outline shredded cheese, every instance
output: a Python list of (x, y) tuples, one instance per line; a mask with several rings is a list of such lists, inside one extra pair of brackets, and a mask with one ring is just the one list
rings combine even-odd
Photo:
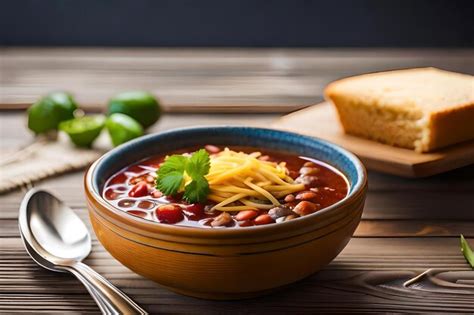
[(281, 204), (277, 199), (298, 191), (304, 190), (304, 185), (295, 183), (292, 178), (288, 175), (288, 170), (285, 162), (277, 163), (259, 159), (261, 152), (255, 152), (248, 154), (241, 152), (237, 152), (227, 149), (210, 156), (210, 170), (206, 177), (208, 181), (210, 189), (210, 193), (207, 198), (217, 203), (212, 209), (223, 211), (231, 211), (268, 209)]

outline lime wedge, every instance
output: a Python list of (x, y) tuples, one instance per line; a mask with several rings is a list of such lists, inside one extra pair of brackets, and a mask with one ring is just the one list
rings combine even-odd
[(57, 130), (60, 122), (74, 118), (74, 112), (77, 108), (77, 105), (73, 98), (70, 94), (63, 92), (54, 92), (56, 93), (51, 93), (45, 96), (32, 105), (28, 110), (28, 127), (37, 134), (45, 133), (51, 130)]
[(91, 147), (92, 143), (99, 135), (105, 124), (105, 117), (102, 115), (96, 115), (92, 116), (85, 116), (65, 121), (60, 123), (59, 129), (67, 134), (75, 145), (82, 147)]
[(108, 110), (108, 114), (119, 113), (125, 114), (133, 118), (141, 124), (145, 129), (154, 124), (161, 117), (161, 107), (156, 98), (150, 93), (143, 91), (129, 91), (118, 94), (109, 101)]
[(106, 126), (110, 135), (113, 145), (116, 146), (143, 135), (143, 129), (141, 125), (137, 121), (131, 117), (124, 114), (118, 113), (114, 113), (107, 118), (106, 122)]

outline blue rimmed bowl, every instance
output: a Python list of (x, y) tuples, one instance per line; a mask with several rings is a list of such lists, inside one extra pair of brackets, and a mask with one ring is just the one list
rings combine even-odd
[[(261, 128), (221, 126), (177, 129), (142, 137), (113, 149), (97, 160), (89, 169), (85, 177), (85, 189), (91, 221), (97, 237), (104, 247), (118, 260), (133, 271), (157, 282), (176, 292), (197, 297), (212, 299), (235, 299), (256, 296), (301, 279), (319, 270), (333, 260), (346, 245), (360, 221), (367, 188), (367, 175), (361, 162), (351, 153), (329, 142), (288, 132)], [(164, 154), (177, 149), (208, 144), (246, 146), (288, 152), (320, 160), (338, 169), (348, 180), (350, 187), (348, 195), (336, 204), (309, 215), (282, 223), (234, 229), (208, 229), (162, 224), (141, 219), (115, 208), (102, 198), (102, 192), (106, 180), (122, 168), (150, 156)]]

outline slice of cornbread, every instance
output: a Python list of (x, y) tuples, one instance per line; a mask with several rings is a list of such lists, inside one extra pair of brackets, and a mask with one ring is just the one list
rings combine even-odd
[(415, 68), (417, 69), (397, 70), (356, 76), (333, 82), (325, 90), (326, 98), (332, 101), (336, 107), (341, 122), (345, 132), (396, 146), (414, 149), (419, 152), (427, 152), (446, 146), (474, 138), (474, 76), (445, 71), (433, 68)]

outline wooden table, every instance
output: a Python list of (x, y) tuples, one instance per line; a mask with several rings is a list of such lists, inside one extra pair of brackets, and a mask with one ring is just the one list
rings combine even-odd
[[(400, 283), (430, 268), (441, 270), (469, 270), (459, 250), (459, 234), (463, 233), (474, 244), (474, 165), (433, 177), (414, 180), (400, 178), (369, 171), (369, 191), (363, 219), (350, 243), (332, 263), (319, 273), (271, 295), (244, 301), (224, 302), (207, 301), (177, 295), (129, 271), (112, 258), (94, 238), (92, 254), (85, 261), (122, 289), (151, 313), (230, 313), (403, 312), (474, 312), (474, 276), (463, 281), (468, 287), (461, 292), (451, 289), (444, 293), (440, 292), (441, 287), (427, 285), (406, 289)], [(73, 277), (49, 272), (37, 266), (29, 257), (23, 248), (18, 232), (17, 221), (18, 207), (25, 191), (17, 190), (0, 197), (0, 313), (21, 312), (54, 312), (97, 313), (98, 309), (84, 288)], [(279, 55), (285, 61), (280, 72), (274, 72), (269, 68), (254, 72), (248, 69), (240, 74), (242, 80), (255, 80), (262, 76), (274, 77), (267, 85), (290, 76), (295, 87), (320, 80), (321, 84), (314, 87), (314, 92), (303, 97), (309, 102), (318, 101), (323, 84), (331, 75), (331, 67), (326, 64), (334, 53), (343, 65), (336, 66), (347, 74), (381, 68), (427, 64), (443, 65), (473, 74), (472, 51), (389, 51), (347, 50), (341, 51), (313, 50), (305, 51), (238, 50), (214, 51), (198, 51), (197, 55), (211, 59), (218, 64), (235, 63), (234, 67), (238, 68), (239, 60), (228, 59), (228, 55), (243, 53), (257, 65), (270, 63), (271, 56)], [(211, 114), (167, 113), (151, 132), (182, 126), (209, 124), (230, 124), (265, 125), (277, 118), (280, 114)], [(49, 188), (75, 209), (84, 220), (88, 222), (83, 192), (81, 171), (42, 181), (37, 186)], [(20, 111), (2, 111), (0, 115), (0, 150), (10, 150), (30, 142), (32, 138), (24, 126), (24, 113)], [(208, 97), (196, 90), (176, 104), (206, 103)], [(48, 51), (19, 49), (12, 58), (19, 58), (49, 56)], [(8, 59), (3, 50), (2, 71), (2, 82), (26, 79), (7, 66), (10, 78), (3, 78), (3, 69)], [(170, 60), (179, 66), (192, 54), (192, 50)], [(2, 90), (2, 98), (12, 100), (25, 99), (24, 94), (10, 94)], [(168, 84), (175, 89), (181, 88), (176, 74), (171, 72)], [(310, 59), (314, 69), (327, 67), (323, 73), (300, 66)], [(266, 104), (264, 94), (252, 96), (256, 103)], [(229, 82), (223, 84), (231, 91), (233, 73), (227, 73)], [(289, 101), (299, 105), (301, 98), (286, 95)], [(248, 96), (235, 103), (251, 104), (252, 97)], [(276, 90), (268, 99), (276, 103), (278, 98)], [(189, 61), (189, 68), (202, 67)], [(220, 98), (224, 104), (229, 99), (224, 95)], [(359, 62), (350, 62), (353, 54)], [(202, 76), (209, 76), (203, 67)], [(169, 95), (169, 104), (175, 103)], [(167, 64), (170, 70), (175, 64)], [(41, 82), (41, 78), (29, 78)], [(216, 91), (215, 105), (219, 97)], [(301, 65), (294, 70), (292, 65)], [(156, 51), (165, 55), (166, 51)], [(249, 90), (240, 92), (245, 95)]]

